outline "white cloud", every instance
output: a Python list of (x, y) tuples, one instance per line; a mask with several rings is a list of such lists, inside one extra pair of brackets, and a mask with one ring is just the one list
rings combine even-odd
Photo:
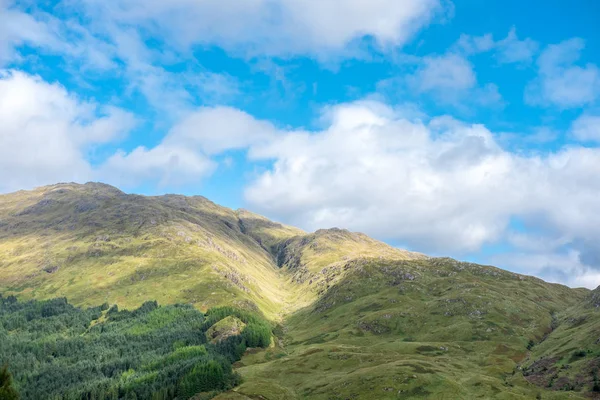
[(95, 146), (112, 144), (125, 137), (137, 122), (131, 113), (112, 106), (100, 107), (96, 104), (80, 100), (58, 84), (50, 84), (37, 77), (28, 75), (21, 72), (0, 70), (0, 174), (3, 178), (0, 184), (0, 193), (63, 181), (75, 181), (100, 180), (127, 187), (138, 187), (145, 183), (157, 183), (164, 186), (174, 186), (186, 183), (197, 183), (214, 171), (217, 166), (208, 156), (226, 150), (245, 147), (264, 140), (276, 132), (270, 124), (256, 121), (243, 112), (228, 108), (204, 108), (190, 114), (171, 130), (159, 145), (150, 149), (139, 147), (130, 152), (118, 151), (98, 165), (91, 165), (88, 159), (88, 152)]
[(571, 136), (580, 141), (585, 142), (593, 142), (600, 143), (600, 116), (596, 115), (584, 114), (574, 121), (571, 127), (570, 132)]
[(600, 285), (600, 271), (585, 265), (580, 262), (580, 255), (575, 251), (570, 251), (566, 253), (544, 252), (539, 252), (525, 253), (519, 252), (511, 254), (505, 254), (491, 257), (485, 262), (503, 266), (515, 272), (530, 275), (534, 275), (542, 278), (550, 282), (560, 283), (568, 285), (572, 287), (585, 287), (590, 289), (594, 289)]
[(378, 88), (383, 89), (393, 86), (406, 84), (410, 92), (431, 95), (437, 101), (454, 106), (466, 112), (472, 112), (472, 106), (481, 106), (490, 107), (503, 105), (503, 100), (496, 85), (491, 83), (480, 85), (477, 80), (473, 64), (462, 54), (450, 52), (442, 55), (427, 56), (418, 61), (418, 66), (415, 72), (407, 77), (381, 83)]
[(271, 140), (276, 133), (276, 129), (269, 122), (258, 121), (246, 113), (230, 107), (213, 107), (209, 108), (201, 108), (185, 118), (172, 129), (164, 140), (164, 144), (175, 144), (197, 149), (206, 154), (220, 153), (226, 150), (245, 148), (256, 143)]
[(123, 135), (136, 123), (131, 115), (119, 109), (110, 107), (102, 109), (95, 104), (82, 101), (72, 96), (60, 85), (46, 83), (39, 78), (15, 71), (0, 70), (0, 151), (0, 192), (8, 191), (61, 181), (83, 181), (91, 176), (91, 167), (84, 157), (90, 145), (105, 143)]
[(295, 0), (205, 1), (183, 0), (168, 2), (156, 0), (121, 0), (109, 3), (96, 0), (86, 0), (88, 12), (124, 26), (140, 26), (154, 35), (162, 38), (170, 45), (182, 51), (195, 44), (213, 44), (230, 50), (253, 54), (283, 55), (308, 54), (329, 57), (328, 52), (343, 52), (355, 41), (367, 36), (373, 37), (379, 46), (402, 45), (420, 28), (430, 22), (435, 13), (442, 11), (440, 0), (379, 0), (366, 2), (362, 0), (346, 0), (342, 2), (334, 0)]
[[(257, 146), (250, 154), (256, 158), (274, 158), (274, 168), (260, 176), (246, 192), (248, 201), (254, 206), (309, 228), (337, 225), (364, 231), (377, 236), (411, 243), (420, 247), (474, 250), (484, 243), (498, 238), (506, 224), (500, 209), (516, 201), (509, 196), (501, 203), (484, 201), (506, 178), (506, 171), (512, 168), (512, 160), (497, 147), (490, 132), (481, 126), (466, 126), (454, 120), (442, 119), (432, 121), (429, 125), (395, 118), (392, 110), (376, 103), (341, 105), (327, 130), (314, 133), (295, 132), (267, 146)], [(472, 207), (470, 203), (477, 203), (480, 207)]]
[(583, 40), (576, 38), (553, 45), (547, 46), (540, 56), (537, 61), (539, 70), (538, 77), (527, 86), (525, 94), (526, 102), (532, 105), (555, 105), (563, 109), (581, 107), (594, 102), (600, 95), (600, 71), (596, 65), (589, 63), (582, 66), (574, 64), (579, 60), (581, 51), (585, 48)]
[(99, 169), (96, 174), (99, 179), (123, 187), (138, 187), (146, 183), (157, 184), (162, 187), (172, 187), (187, 184), (198, 184), (215, 170), (216, 164), (208, 158), (188, 148), (175, 146), (160, 145), (150, 150), (140, 146), (128, 153), (120, 151), (109, 158)]
[(500, 64), (526, 64), (532, 61), (533, 57), (538, 52), (538, 43), (529, 38), (520, 41), (513, 26), (504, 39), (495, 41), (492, 34), (477, 36), (462, 34), (446, 53), (439, 55), (429, 55), (421, 58), (412, 56), (397, 57), (403, 65), (416, 66), (415, 72), (405, 77), (387, 79), (379, 83), (378, 88), (385, 92), (390, 89), (397, 90), (405, 87), (409, 89), (408, 95), (421, 94), (429, 94), (438, 102), (449, 104), (466, 113), (471, 113), (476, 106), (493, 107), (503, 107), (505, 103), (496, 84), (492, 83), (479, 83), (477, 77), (474, 66), (469, 58), (474, 55), (484, 53), (491, 53)]
[(480, 36), (474, 36), (465, 34), (461, 34), (458, 41), (453, 46), (457, 51), (463, 53), (467, 55), (476, 54), (489, 51), (493, 49), (496, 45), (491, 34), (487, 34)]
[(417, 71), (414, 77), (414, 82), (418, 90), (425, 92), (435, 90), (461, 90), (473, 88), (476, 83), (476, 79), (472, 64), (464, 57), (452, 53), (440, 56), (425, 57), (420, 68)]
[(516, 63), (531, 63), (535, 54), (538, 52), (539, 46), (537, 42), (529, 38), (519, 40), (516, 33), (516, 29), (513, 27), (509, 32), (506, 38), (497, 42), (496, 45), (497, 52), (496, 56), (499, 62), (507, 64)]
[(79, 74), (84, 69), (98, 70), (113, 69), (117, 67), (113, 59), (115, 50), (113, 45), (92, 35), (89, 30), (73, 20), (62, 20), (48, 13), (40, 11), (36, 8), (36, 4), (25, 4), (28, 2), (17, 2), (10, 0), (0, 0), (0, 29), (0, 68), (4, 65), (22, 61), (23, 57), (18, 50), (23, 46), (30, 46), (42, 53), (62, 54), (68, 56), (67, 63), (76, 62)]
[(0, 68), (4, 64), (11, 62), (18, 58), (15, 48), (24, 44), (35, 46), (55, 47), (59, 45), (56, 34), (46, 22), (37, 19), (31, 15), (14, 8), (11, 0), (0, 0), (0, 34)]
[[(91, 24), (82, 25), (76, 17), (72, 18), (65, 16), (61, 19), (37, 9), (35, 5), (25, 10), (25, 4), (0, 1), (0, 20), (9, 22), (0, 25), (0, 67), (4, 64), (18, 62), (23, 58), (20, 53), (22, 46), (35, 46), (40, 53), (58, 54), (64, 57), (66, 70), (84, 86), (90, 71), (92, 77), (108, 72), (123, 78), (129, 86), (126, 95), (137, 91), (144, 96), (153, 109), (158, 110), (167, 122), (173, 122), (194, 109), (193, 104), (199, 97), (204, 104), (213, 104), (224, 99), (228, 99), (238, 94), (237, 81), (231, 76), (207, 71), (194, 63), (188, 71), (176, 73), (170, 71), (164, 66), (189, 58), (189, 54), (184, 55), (172, 51), (149, 46), (144, 42), (149, 38), (139, 26), (122, 26), (108, 10), (94, 15)], [(81, 5), (68, 4), (67, 9), (76, 12)]]
[(161, 186), (177, 186), (198, 183), (207, 176), (213, 173), (218, 165), (209, 157), (230, 150), (243, 149), (256, 144), (272, 140), (277, 133), (276, 129), (268, 122), (258, 121), (249, 115), (236, 109), (225, 107), (199, 108), (189, 114), (173, 127), (156, 147), (150, 149), (139, 147), (128, 153), (119, 152), (108, 159), (99, 170), (98, 176), (117, 185), (134, 186), (158, 181)]
[(495, 41), (490, 33), (480, 36), (474, 36), (462, 34), (459, 39), (453, 46), (455, 52), (466, 55), (471, 55), (493, 51), (498, 62), (502, 64), (527, 64), (533, 61), (533, 58), (538, 51), (539, 45), (537, 42), (529, 38), (521, 40), (517, 36), (515, 27), (512, 27), (505, 38), (501, 40)]

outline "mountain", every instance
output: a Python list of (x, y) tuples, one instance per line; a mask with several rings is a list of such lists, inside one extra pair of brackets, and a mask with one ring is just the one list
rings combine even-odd
[[(361, 234), (335, 228), (310, 233), (274, 222), (245, 210), (232, 210), (215, 204), (205, 198), (174, 195), (150, 197), (126, 194), (106, 184), (58, 184), (0, 196), (0, 294), (25, 300), (64, 297), (78, 306), (96, 306), (107, 303), (133, 309), (152, 299), (161, 304), (187, 303), (202, 311), (217, 306), (231, 306), (260, 313), (275, 323), (273, 346), (265, 350), (250, 350), (234, 365), (243, 378), (242, 384), (217, 399), (323, 399), (402, 398), (465, 399), (476, 398), (521, 399), (584, 398), (595, 394), (600, 356), (600, 290), (574, 289), (496, 268), (399, 250)], [(216, 324), (211, 332), (238, 331), (244, 325), (234, 320)]]
[(247, 212), (237, 212), (217, 205), (202, 197), (167, 196), (149, 197), (126, 194), (108, 185), (89, 183), (84, 185), (62, 184), (0, 196), (0, 277), (4, 291), (26, 297), (39, 298), (66, 296), (76, 304), (93, 305), (107, 302), (135, 308), (149, 298), (165, 303), (186, 302), (205, 310), (213, 305), (232, 304), (256, 306), (272, 317), (283, 308), (289, 289), (268, 252), (260, 243), (305, 234), (300, 230), (273, 223)]

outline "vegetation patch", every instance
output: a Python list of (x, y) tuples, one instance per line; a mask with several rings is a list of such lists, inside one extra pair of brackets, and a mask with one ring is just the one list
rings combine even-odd
[[(107, 305), (83, 309), (72, 306), (65, 299), (19, 302), (15, 297), (0, 297), (0, 363), (7, 363), (14, 377), (16, 389), (23, 400), (36, 399), (188, 399), (199, 393), (215, 393), (232, 388), (240, 382), (240, 378), (232, 369), (232, 363), (240, 359), (248, 347), (267, 347), (271, 339), (270, 325), (258, 315), (252, 315), (247, 311), (225, 308), (210, 311), (205, 315), (189, 305), (160, 306), (152, 300), (133, 310), (119, 310), (115, 305), (109, 309)], [(220, 340), (209, 342), (206, 337), (211, 328), (225, 324), (210, 324), (216, 317), (221, 321), (235, 321), (236, 329), (220, 336)], [(247, 322), (241, 322), (239, 315)]]

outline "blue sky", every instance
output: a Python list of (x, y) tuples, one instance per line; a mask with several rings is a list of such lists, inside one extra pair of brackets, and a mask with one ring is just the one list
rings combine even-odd
[(490, 264), (574, 286), (600, 286), (600, 217), (597, 212), (600, 196), (600, 32), (597, 27), (600, 3), (593, 0), (558, 1), (334, 0), (254, 0), (250, 1), (174, 0), (84, 0), (22, 1), (0, 0), (0, 151), (1, 193), (64, 181), (105, 181), (129, 192), (200, 194), (231, 208), (244, 207), (308, 230), (336, 226), (362, 231), (391, 244), (435, 255), (445, 255)]

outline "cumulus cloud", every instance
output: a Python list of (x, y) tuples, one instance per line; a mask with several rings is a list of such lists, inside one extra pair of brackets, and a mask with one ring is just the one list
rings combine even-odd
[(138, 147), (128, 153), (120, 151), (110, 157), (97, 171), (96, 176), (105, 181), (123, 187), (138, 187), (144, 184), (157, 184), (162, 187), (170, 187), (182, 185), (188, 183), (200, 183), (202, 179), (214, 171), (216, 164), (208, 158), (186, 147), (160, 145), (153, 148)]
[(493, 83), (482, 83), (478, 81), (474, 65), (470, 59), (475, 55), (483, 53), (489, 53), (501, 64), (526, 64), (531, 62), (534, 56), (538, 51), (538, 43), (529, 38), (519, 39), (513, 26), (504, 39), (495, 40), (492, 34), (477, 36), (462, 34), (456, 42), (443, 54), (435, 54), (422, 57), (404, 55), (397, 57), (404, 66), (414, 67), (409, 74), (383, 80), (378, 85), (378, 89), (384, 93), (389, 91), (396, 92), (403, 90), (410, 96), (426, 94), (438, 102), (450, 105), (466, 114), (471, 113), (475, 107), (480, 106), (502, 108), (505, 103), (497, 85)]
[(124, 135), (135, 123), (133, 116), (117, 108), (111, 107), (100, 108), (95, 104), (82, 101), (71, 95), (60, 85), (46, 83), (38, 77), (32, 76), (16, 71), (0, 70), (0, 161), (0, 174), (3, 178), (0, 184), (0, 193), (22, 188), (64, 181), (81, 181), (89, 179), (92, 174), (92, 168), (86, 160), (86, 152), (91, 146), (106, 143)]
[(257, 143), (270, 140), (276, 135), (276, 129), (271, 123), (257, 120), (245, 112), (233, 108), (220, 106), (221, 107), (207, 107), (201, 108), (187, 116), (170, 131), (164, 141), (166, 145), (174, 144), (197, 149), (206, 154), (217, 154), (227, 150), (245, 148)]
[(138, 147), (128, 152), (119, 150), (100, 163), (90, 164), (88, 153), (95, 147), (109, 144), (113, 145), (125, 137), (136, 126), (136, 118), (130, 113), (113, 106), (101, 107), (94, 103), (82, 100), (71, 94), (62, 86), (45, 82), (41, 78), (16, 71), (0, 70), (0, 173), (3, 177), (0, 187), (0, 193), (63, 181), (75, 181), (100, 180), (126, 187), (138, 187), (146, 183), (174, 186), (190, 183), (198, 183), (216, 169), (217, 165), (209, 156), (229, 150), (242, 148), (265, 141), (277, 133), (270, 123), (257, 121), (241, 111), (225, 107), (202, 108), (190, 113), (171, 129), (160, 144), (152, 148)]
[(208, 44), (217, 45), (229, 50), (274, 55), (308, 54), (326, 56), (327, 52), (346, 50), (349, 44), (366, 36), (372, 37), (379, 46), (403, 45), (415, 32), (428, 23), (436, 13), (443, 9), (440, 0), (380, 0), (367, 2), (360, 0), (346, 0), (342, 2), (331, 0), (316, 1), (299, 0), (203, 1), (184, 0), (171, 2), (158, 1), (124, 0), (108, 3), (96, 0), (86, 0), (88, 12), (103, 16), (121, 25), (141, 26), (153, 34), (162, 38), (170, 45), (182, 50), (196, 44)]
[(487, 34), (480, 36), (474, 36), (465, 34), (461, 34), (458, 40), (453, 46), (455, 50), (461, 53), (468, 55), (476, 54), (486, 52), (492, 50), (496, 45), (494, 40), (492, 34)]
[(584, 40), (575, 38), (553, 45), (547, 46), (537, 60), (538, 70), (538, 77), (527, 86), (525, 94), (525, 101), (532, 105), (553, 105), (564, 109), (581, 107), (596, 101), (600, 95), (600, 69), (594, 64), (576, 65), (584, 48)]
[(214, 172), (218, 164), (209, 157), (230, 150), (241, 149), (271, 140), (277, 134), (276, 130), (270, 123), (257, 120), (242, 111), (227, 107), (205, 107), (190, 113), (171, 129), (159, 144), (153, 148), (138, 147), (128, 153), (121, 151), (110, 157), (99, 169), (98, 176), (119, 185), (136, 186), (145, 183), (158, 181), (160, 186), (177, 186), (197, 183)]
[(498, 238), (506, 223), (500, 211), (519, 200), (519, 193), (509, 194), (500, 202), (485, 202), (489, 192), (507, 179), (506, 172), (512, 168), (512, 159), (500, 150), (489, 131), (480, 125), (468, 126), (449, 118), (436, 119), (427, 124), (393, 117), (393, 110), (375, 102), (338, 106), (331, 124), (326, 130), (311, 133), (295, 132), (265, 146), (252, 148), (251, 157), (274, 159), (273, 169), (260, 176), (246, 192), (247, 199), (253, 205), (307, 227), (328, 226), (346, 226), (421, 247), (427, 242), (429, 250), (450, 248), (472, 250)]
[[(578, 263), (549, 265), (544, 274), (572, 273), (573, 277), (592, 276), (600, 266), (593, 263), (596, 246), (591, 239), (600, 235), (600, 218), (595, 211), (600, 192), (600, 148), (569, 147), (544, 155), (519, 155), (506, 151), (496, 140), (496, 136), (482, 125), (466, 124), (449, 117), (434, 118), (426, 121), (406, 119), (402, 113), (381, 103), (367, 101), (340, 105), (327, 110), (327, 125), (323, 130), (282, 132), (249, 145), (250, 160), (271, 160), (272, 167), (256, 176), (246, 190), (245, 197), (251, 207), (279, 219), (310, 229), (332, 226), (346, 227), (409, 246), (420, 251), (464, 253), (480, 250), (483, 245), (509, 240), (511, 219), (518, 218), (525, 220), (535, 230), (547, 232), (546, 243), (559, 243), (548, 252), (569, 248)], [(528, 255), (541, 252), (522, 238), (519, 242), (512, 237), (512, 243)]]

